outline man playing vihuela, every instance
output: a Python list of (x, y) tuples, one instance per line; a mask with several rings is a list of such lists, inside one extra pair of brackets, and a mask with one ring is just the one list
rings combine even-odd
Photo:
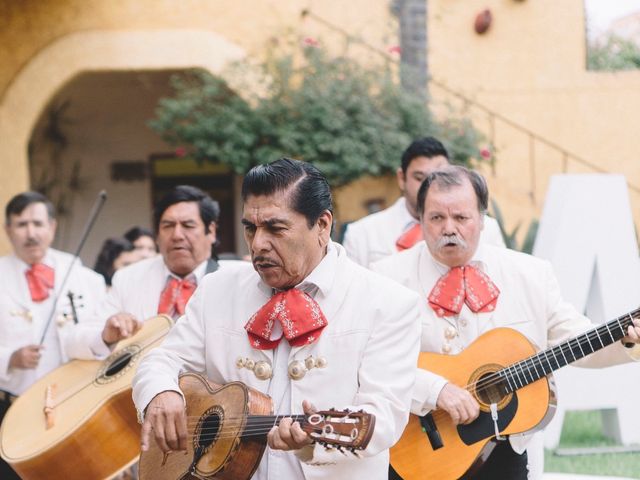
[(244, 179), (242, 188), (244, 236), (253, 262), (227, 267), (203, 280), (187, 306), (185, 316), (179, 319), (161, 347), (151, 352), (142, 362), (134, 380), (134, 401), (144, 420), (142, 431), (143, 458), (153, 442), (171, 458), (192, 442), (183, 397), (177, 378), (182, 371), (201, 372), (218, 385), (237, 380), (271, 397), (276, 415), (307, 414), (332, 408), (366, 412), (375, 415), (375, 427), (369, 444), (359, 455), (316, 444), (296, 420), (284, 419), (266, 429), (268, 446), (251, 478), (261, 480), (314, 479), (387, 479), (389, 449), (400, 436), (406, 424), (418, 350), (419, 330), (418, 298), (415, 293), (350, 261), (342, 247), (331, 241), (332, 207), (330, 188), (324, 176), (312, 164), (284, 158), (252, 169)]

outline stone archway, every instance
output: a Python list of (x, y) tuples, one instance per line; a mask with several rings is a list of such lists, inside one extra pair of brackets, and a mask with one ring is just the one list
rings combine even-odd
[[(81, 72), (129, 70), (202, 68), (219, 75), (228, 63), (242, 58), (246, 55), (242, 48), (213, 32), (188, 30), (154, 30), (150, 31), (88, 31), (78, 32), (62, 37), (37, 53), (14, 78), (0, 101), (0, 147), (3, 168), (7, 173), (0, 181), (0, 204), (4, 205), (12, 195), (27, 188), (29, 184), (28, 155), (28, 143), (33, 128), (47, 101), (68, 81)], [(0, 243), (0, 250), (7, 250), (7, 242), (3, 237)]]

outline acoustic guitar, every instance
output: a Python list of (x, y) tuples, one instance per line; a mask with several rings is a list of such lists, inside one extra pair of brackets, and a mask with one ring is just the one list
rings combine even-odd
[(152, 438), (149, 450), (141, 453), (139, 467), (139, 480), (181, 480), (200, 479), (249, 480), (257, 468), (266, 446), (266, 437), (271, 428), (283, 418), (289, 417), (300, 423), (301, 427), (313, 440), (326, 446), (353, 452), (366, 448), (373, 433), (376, 417), (367, 413), (330, 410), (318, 412), (308, 416), (302, 415), (272, 416), (272, 403), (270, 397), (239, 382), (232, 382), (221, 386), (211, 383), (200, 375), (187, 373), (180, 376), (179, 385), (185, 397), (189, 438), (186, 451), (163, 453)]
[(131, 397), (131, 382), (137, 365), (142, 357), (161, 342), (173, 325), (173, 320), (166, 316), (157, 316), (145, 321), (142, 329), (133, 336), (118, 343), (112, 354), (104, 360), (72, 360), (44, 376), (14, 401), (3, 420), (0, 432), (0, 454), (24, 480), (55, 478), (69, 480), (94, 480), (110, 478), (136, 461), (139, 451), (140, 427)]
[(485, 333), (458, 355), (443, 355), (425, 352), (420, 354), (418, 367), (445, 377), (452, 383), (467, 389), (480, 404), (480, 416), (468, 425), (455, 425), (444, 410), (436, 410), (422, 417), (410, 415), (409, 423), (399, 441), (391, 450), (391, 464), (403, 480), (424, 479), (445, 480), (463, 478), (478, 471), (495, 446), (495, 438), (539, 430), (549, 422), (555, 412), (556, 398), (552, 377), (550, 373), (618, 341), (624, 337), (633, 319), (640, 318), (639, 309), (540, 352), (523, 334), (508, 328), (498, 328)]

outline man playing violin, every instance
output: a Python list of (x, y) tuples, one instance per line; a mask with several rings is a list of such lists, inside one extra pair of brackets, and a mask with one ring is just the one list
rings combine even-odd
[[(103, 277), (85, 267), (71, 255), (51, 248), (56, 230), (55, 210), (51, 202), (39, 192), (24, 192), (13, 197), (5, 207), (5, 229), (14, 253), (0, 258), (0, 378), (0, 421), (5, 414), (14, 398), (20, 395), (38, 379), (71, 358), (92, 358), (100, 352), (101, 342), (94, 337), (91, 329), (85, 329), (82, 324), (93, 317), (96, 309), (106, 293)], [(0, 459), (0, 479), (20, 478), (4, 461)]]
[(386, 479), (389, 447), (400, 437), (406, 423), (418, 349), (419, 317), (416, 294), (349, 261), (343, 248), (329, 239), (333, 220), (330, 187), (322, 174), (308, 163), (283, 158), (270, 164), (254, 167), (245, 177), (242, 188), (244, 234), (253, 263), (237, 264), (205, 278), (188, 304), (185, 316), (180, 318), (161, 346), (149, 353), (141, 363), (133, 382), (135, 407), (143, 414), (142, 450), (155, 441), (163, 452), (185, 450), (188, 440), (184, 400), (178, 384), (178, 375), (183, 371), (201, 372), (218, 385), (237, 380), (271, 396), (276, 414), (311, 414), (315, 409), (346, 408), (375, 414), (376, 423), (372, 439), (360, 458), (314, 444), (296, 421), (283, 420), (267, 434), (268, 447), (252, 479)]

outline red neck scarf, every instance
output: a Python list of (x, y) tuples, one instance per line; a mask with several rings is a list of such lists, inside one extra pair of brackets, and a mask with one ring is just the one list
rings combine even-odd
[(184, 279), (180, 280), (171, 276), (160, 296), (158, 308), (158, 314), (179, 315), (184, 315), (186, 304), (195, 290), (197, 285), (191, 279)]
[(396, 241), (396, 247), (398, 251), (402, 251), (410, 248), (423, 239), (421, 224), (419, 222), (401, 234), (399, 238)]
[(278, 345), (282, 338), (272, 340), (271, 335), (276, 321), (280, 322), (284, 336), (291, 346), (300, 346), (313, 343), (318, 339), (323, 329), (328, 323), (318, 304), (307, 294), (297, 289), (290, 289), (276, 294), (250, 318), (245, 327), (247, 331), (250, 343), (253, 348), (264, 350), (274, 349)]
[(45, 300), (49, 297), (49, 290), (54, 288), (55, 272), (53, 268), (41, 263), (37, 263), (32, 265), (30, 269), (25, 272), (26, 277), (30, 292), (32, 301), (39, 303)]
[(459, 314), (465, 302), (472, 312), (489, 312), (495, 309), (500, 291), (487, 275), (473, 266), (468, 265), (461, 267), (455, 267), (440, 278), (430, 293), (428, 299), (429, 304), (437, 316), (441, 317)]

